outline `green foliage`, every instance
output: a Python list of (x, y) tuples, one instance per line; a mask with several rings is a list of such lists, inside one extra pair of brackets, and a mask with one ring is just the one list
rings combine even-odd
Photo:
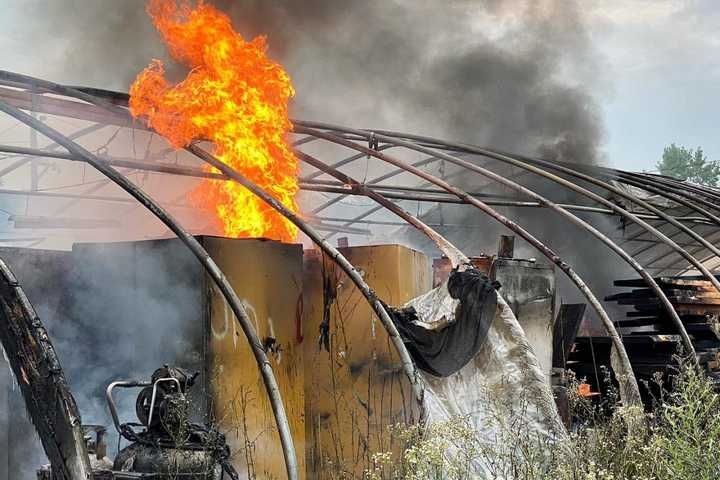
[(704, 154), (703, 150), (699, 147), (695, 150), (679, 147), (673, 143), (664, 149), (662, 160), (655, 165), (661, 174), (703, 185), (716, 186), (720, 177), (720, 163), (716, 161), (710, 161)]
[(672, 394), (660, 406), (658, 421), (652, 425), (648, 454), (653, 460), (655, 478), (662, 480), (679, 479), (707, 480), (720, 478), (720, 398), (716, 392), (713, 385), (704, 374), (688, 367), (677, 379), (677, 384)]
[[(516, 412), (503, 419), (491, 414), (484, 426), (491, 426), (497, 433), (496, 443), (483, 443), (467, 418), (456, 418), (430, 425), (425, 432), (417, 426), (395, 426), (393, 430), (404, 446), (400, 453), (382, 452), (373, 456), (374, 468), (365, 473), (368, 480), (417, 480), (421, 479), (484, 480), (703, 480), (720, 479), (720, 396), (716, 393), (714, 383), (702, 372), (680, 361), (678, 372), (669, 385), (664, 385), (662, 377), (655, 377), (656, 389), (665, 393), (657, 400), (653, 414), (619, 406), (613, 392), (600, 406), (576, 394), (578, 382), (571, 376), (568, 381), (569, 402), (577, 422), (567, 439), (561, 443), (555, 440), (532, 435), (522, 421), (525, 412)], [(475, 468), (481, 465), (486, 474), (478, 475)]]

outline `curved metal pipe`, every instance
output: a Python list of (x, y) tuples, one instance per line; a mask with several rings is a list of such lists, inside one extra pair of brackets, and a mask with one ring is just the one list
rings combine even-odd
[(113, 423), (118, 434), (122, 435), (121, 425), (117, 411), (117, 407), (113, 397), (112, 393), (115, 388), (127, 388), (146, 387), (152, 385), (152, 383), (148, 381), (127, 380), (125, 381), (114, 381), (109, 384), (105, 391), (106, 399)]
[[(676, 203), (683, 205), (704, 216), (714, 223), (720, 226), (720, 217), (697, 205), (693, 202), (699, 203), (705, 207), (720, 210), (720, 206), (716, 204), (711, 203), (704, 199), (689, 194), (687, 190), (696, 191), (689, 185), (684, 185), (684, 188), (679, 188), (661, 177), (656, 176), (652, 177), (642, 174), (604, 167), (590, 167), (582, 165), (571, 166), (580, 171), (584, 171), (588, 173), (596, 173), (607, 179), (630, 185), (671, 200)], [(668, 189), (666, 190), (657, 187), (658, 183), (664, 186)]]
[(300, 160), (337, 179), (346, 184), (351, 185), (365, 196), (372, 199), (419, 230), (433, 241), (437, 246), (450, 260), (454, 268), (463, 263), (469, 263), (469, 258), (440, 234), (420, 220), (407, 212), (374, 190), (366, 187), (365, 185), (355, 179), (324, 163), (310, 155), (296, 149), (295, 153)]
[(0, 110), (8, 114), (59, 144), (70, 152), (95, 168), (141, 203), (179, 237), (198, 259), (225, 297), (248, 340), (261, 372), (275, 417), (285, 457), (288, 479), (295, 480), (299, 478), (298, 465), (292, 436), (279, 389), (271, 364), (238, 296), (218, 266), (198, 241), (181, 227), (178, 222), (149, 196), (116, 171), (79, 145), (67, 139), (64, 135), (22, 111), (0, 100)]
[[(365, 296), (384, 324), (396, 348), (419, 405), (422, 417), (424, 417), (424, 407), (423, 403), (424, 387), (408, 353), (394, 325), (373, 291), (367, 286), (353, 266), (335, 249), (326, 242), (308, 225), (263, 190), (242, 176), (238, 173), (195, 145), (191, 145), (187, 149), (210, 164), (217, 162), (216, 168), (234, 174), (232, 177), (276, 209), (293, 222), (322, 248), (331, 255), (332, 259), (346, 272)], [(5, 79), (39, 85), (43, 88), (70, 96), (82, 99), (123, 116), (132, 122), (132, 118), (127, 111), (78, 90), (31, 77), (8, 72), (0, 71), (0, 82)], [(296, 454), (292, 448), (292, 455), (294, 460)], [(284, 441), (283, 448), (287, 448)], [(288, 458), (286, 453), (286, 464)], [(283, 436), (281, 431), (281, 441)]]
[(352, 264), (336, 249), (328, 243), (311, 227), (294, 213), (262, 189), (235, 170), (219, 160), (212, 155), (196, 145), (192, 144), (185, 149), (187, 150), (217, 169), (249, 190), (294, 224), (339, 265), (365, 297), (385, 328), (400, 358), (401, 363), (406, 376), (409, 380), (420, 409), (421, 420), (425, 420), (424, 397), (424, 386), (404, 343), (395, 325), (375, 293), (367, 284)]
[[(720, 283), (713, 274), (688, 252), (661, 232), (642, 220), (634, 214), (599, 195), (534, 165), (541, 165), (550, 169), (557, 170), (588, 182), (609, 191), (654, 213), (663, 220), (675, 226), (696, 240), (720, 258), (720, 250), (715, 247), (691, 230), (676, 220), (650, 204), (602, 181), (562, 165), (544, 160), (532, 159), (517, 155), (511, 156), (497, 151), (462, 143), (446, 142), (421, 136), (410, 135), (393, 132), (380, 131), (374, 133), (382, 133), (389, 136), (434, 144), (469, 153), (473, 153), (502, 161), (532, 172), (561, 185), (608, 207), (623, 217), (640, 225), (686, 259), (702, 273), (720, 293)], [(325, 125), (312, 122), (303, 122), (307, 124), (319, 125), (325, 129)], [(338, 127), (330, 126), (330, 128), (337, 129)]]
[[(672, 188), (672, 191), (676, 193), (692, 200), (698, 202), (707, 207), (716, 210), (720, 210), (720, 206), (716, 202), (720, 201), (720, 194), (703, 186), (697, 185), (693, 185), (673, 179), (667, 179), (663, 177), (629, 172), (620, 172), (625, 175), (630, 175), (634, 178), (640, 178), (647, 182), (661, 185)], [(690, 195), (688, 191), (701, 195), (704, 198), (700, 198)], [(712, 199), (716, 201), (712, 202), (707, 199)]]
[[(658, 188), (641, 177), (636, 177), (630, 173), (630, 175), (620, 172), (620, 174), (614, 178), (618, 182), (630, 185), (644, 190), (651, 193), (661, 196), (686, 207), (704, 216), (720, 227), (720, 217), (686, 199), (689, 198), (685, 193), (676, 192), (674, 188), (670, 191)], [(703, 199), (697, 198), (692, 198), (695, 202), (711, 205), (713, 205)], [(712, 208), (718, 209), (718, 206), (712, 206)]]
[[(551, 169), (557, 170), (585, 181), (604, 189), (641, 207), (652, 212), (666, 222), (674, 226), (712, 252), (716, 257), (720, 258), (720, 250), (701, 236), (669, 215), (651, 204), (605, 182), (596, 178), (561, 165), (556, 164), (544, 160), (530, 159), (523, 157), (515, 156), (535, 164), (539, 164)], [(706, 279), (711, 282), (718, 292), (720, 292), (720, 281), (700, 262), (694, 256), (656, 229), (650, 227), (650, 232), (662, 239), (665, 244), (669, 246), (683, 257), (703, 274)], [(580, 191), (593, 195), (593, 199), (601, 199), (604, 204), (619, 212), (624, 211), (630, 215), (622, 215), (633, 220), (637, 217), (633, 214), (621, 208), (608, 200), (581, 187), (574, 186)], [(501, 154), (492, 151), (486, 151), (494, 157)], [(650, 226), (646, 222), (640, 221), (643, 226)], [(527, 168), (534, 168), (520, 161)], [(544, 173), (551, 175), (548, 171)], [(478, 151), (481, 155), (485, 154)], [(467, 146), (471, 148), (477, 147)]]
[[(610, 318), (600, 303), (578, 274), (560, 257), (551, 249), (523, 228), (499, 213), (486, 204), (442, 180), (394, 158), (341, 138), (329, 133), (323, 132), (306, 127), (296, 125), (295, 129), (301, 133), (309, 133), (337, 144), (366, 153), (386, 162), (408, 171), (428, 181), (468, 202), (519, 235), (536, 248), (552, 262), (559, 267), (578, 288), (598, 314), (606, 329), (622, 365), (622, 371), (618, 372), (618, 376), (624, 376), (628, 382), (620, 382), (628, 386), (623, 393), (623, 401), (628, 405), (640, 405), (640, 398), (639, 389), (624, 346)], [(357, 135), (370, 135), (366, 132), (350, 129), (346, 130)], [(412, 144), (408, 145), (400, 144), (407, 148), (416, 147)], [(388, 137), (391, 142), (403, 142)]]
[(40, 79), (26, 75), (8, 71), (0, 70), (0, 84), (7, 84), (17, 86), (16, 84), (23, 84), (35, 89), (76, 98), (121, 115), (128, 120), (128, 124), (132, 124), (133, 120), (125, 111), (114, 104), (75, 88)]
[[(511, 180), (479, 166), (445, 153), (435, 152), (436, 156), (451, 163), (481, 175), (529, 197), (559, 214), (575, 225), (587, 231), (607, 246), (633, 268), (644, 280), (657, 296), (680, 335), (685, 349), (692, 358), (696, 358), (696, 354), (691, 340), (681, 320), (674, 307), (660, 287), (650, 274), (631, 256), (617, 244), (591, 225), (557, 204), (529, 189)], [(399, 145), (412, 150), (427, 154), (433, 151), (429, 148), (419, 146), (400, 140), (395, 140)], [(381, 139), (386, 138), (382, 135), (376, 136)]]

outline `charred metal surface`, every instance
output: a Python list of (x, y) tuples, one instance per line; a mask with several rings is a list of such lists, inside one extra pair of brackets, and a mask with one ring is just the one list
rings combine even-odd
[(497, 258), (493, 263), (491, 270), (491, 277), (502, 285), (500, 291), (517, 318), (528, 338), (544, 372), (550, 378), (552, 365), (553, 343), (552, 336), (554, 319), (556, 283), (555, 270), (550, 266), (542, 265), (530, 260), (503, 258)]
[[(176, 367), (170, 367), (166, 365), (154, 372), (149, 382), (115, 382), (111, 385), (129, 385), (134, 383), (138, 386), (146, 385), (136, 397), (136, 415), (145, 430), (135, 431), (136, 423), (124, 423), (119, 425), (120, 432), (131, 444), (119, 452), (114, 461), (112, 471), (115, 479), (124, 478), (123, 474), (138, 474), (149, 475), (159, 480), (174, 480), (180, 478), (190, 480), (219, 480), (226, 478), (237, 480), (239, 476), (229, 461), (230, 451), (223, 435), (214, 426), (197, 424), (189, 422), (191, 405), (187, 394), (198, 374)], [(109, 408), (114, 409), (110, 386), (108, 392)]]
[(65, 379), (62, 369), (46, 330), (13, 274), (0, 258), (0, 339), (26, 404), (28, 412), (36, 428), (45, 451), (55, 473), (55, 480), (84, 480), (93, 478), (82, 429), (79, 411)]

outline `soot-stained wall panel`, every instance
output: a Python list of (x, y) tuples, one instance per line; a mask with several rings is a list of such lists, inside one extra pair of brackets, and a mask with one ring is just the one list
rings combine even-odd
[(501, 283), (500, 292), (516, 316), (518, 321), (523, 329), (544, 373), (549, 381), (552, 368), (553, 340), (553, 331), (555, 315), (556, 278), (554, 268), (531, 261), (499, 258), (494, 261), (492, 268), (492, 277)]
[[(305, 429), (302, 312), (303, 305), (302, 246), (252, 238), (232, 240), (204, 236), (204, 245), (223, 271), (241, 299), (259, 337), (266, 347), (284, 402), (300, 465), (301, 478), (305, 478)], [(242, 478), (286, 478), (284, 460), (274, 417), (262, 378), (245, 336), (217, 288), (208, 283), (209, 303), (209, 361), (212, 402), (211, 411), (225, 432), (233, 454), (232, 461)]]
[[(365, 469), (370, 467), (372, 453), (390, 450), (397, 446), (387, 429), (390, 425), (412, 421), (417, 415), (411, 390), (402, 370), (400, 362), (383, 327), (360, 292), (333, 262), (314, 251), (308, 251), (305, 256), (304, 305), (306, 424), (308, 477), (322, 479), (361, 478)], [(382, 245), (339, 249), (358, 268), (366, 281), (385, 302), (399, 305), (430, 289), (432, 281), (428, 258), (421, 253), (396, 245)], [(319, 347), (318, 335), (326, 307), (329, 314), (329, 351)]]

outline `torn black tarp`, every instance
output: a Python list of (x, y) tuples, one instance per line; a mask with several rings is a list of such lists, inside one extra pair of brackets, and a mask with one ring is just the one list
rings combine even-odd
[(463, 271), (453, 270), (446, 284), (438, 288), (445, 288), (453, 300), (454, 321), (446, 323), (440, 328), (430, 328), (423, 322), (414, 305), (406, 305), (400, 308), (386, 307), (417, 366), (424, 371), (437, 377), (446, 377), (458, 371), (474, 358), (487, 338), (487, 332), (495, 316), (497, 304), (497, 296), (495, 292), (500, 285), (490, 280), (482, 271), (472, 268), (468, 268)]

